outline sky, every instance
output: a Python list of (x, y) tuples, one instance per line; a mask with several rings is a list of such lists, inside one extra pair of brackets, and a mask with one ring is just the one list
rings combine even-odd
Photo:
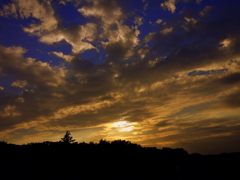
[(20, 144), (48, 141), (59, 141), (68, 129), (77, 142), (98, 142), (102, 138), (110, 141), (118, 139), (127, 140), (144, 146), (157, 147), (183, 148), (190, 153), (214, 154), (240, 151), (240, 26), (240, 1), (231, 0), (77, 0), (0, 0), (0, 139), (9, 143)]

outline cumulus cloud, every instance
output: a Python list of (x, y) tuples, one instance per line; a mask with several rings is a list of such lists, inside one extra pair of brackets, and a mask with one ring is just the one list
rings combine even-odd
[(28, 83), (24, 80), (19, 80), (14, 82), (10, 85), (14, 87), (18, 87), (22, 88), (26, 86), (27, 84)]
[[(123, 19), (125, 19), (125, 15), (123, 14), (122, 10), (115, 1), (106, 1), (102, 0), (100, 1), (92, 1), (92, 4), (83, 7), (77, 10), (84, 16), (87, 17), (94, 17), (100, 20), (101, 26), (102, 31), (98, 35), (101, 41), (109, 56), (109, 59), (113, 60), (116, 59), (116, 60), (128, 58), (132, 53), (132, 48), (136, 46), (139, 40), (137, 36), (141, 33), (135, 28), (131, 28), (123, 23)], [(139, 27), (141, 24), (141, 18), (136, 17), (135, 21)]]
[(84, 25), (73, 25), (65, 29), (61, 30), (57, 30), (50, 33), (42, 36), (41, 38), (40, 36), (40, 41), (47, 44), (51, 44), (65, 40), (63, 41), (65, 41), (72, 46), (72, 52), (75, 53), (81, 53), (87, 50), (91, 49), (95, 49), (95, 48), (91, 43), (96, 35), (96, 25), (92, 23), (88, 23)]
[[(26, 1), (15, 1), (5, 6), (1, 12), (2, 16), (8, 16), (13, 14), (17, 18), (28, 18), (32, 17), (41, 22), (39, 23), (32, 23), (27, 27), (23, 27), (24, 31), (32, 35), (35, 35), (39, 37), (40, 42), (48, 44), (52, 44), (64, 41), (72, 46), (72, 53), (82, 53), (87, 50), (92, 49), (96, 49), (99, 48), (93, 45), (95, 43), (102, 43), (112, 59), (117, 57), (121, 54), (120, 59), (129, 57), (132, 53), (132, 48), (138, 44), (138, 36), (140, 33), (136, 28), (141, 25), (141, 17), (136, 17), (136, 26), (131, 28), (123, 23), (123, 19), (126, 18), (122, 11), (121, 7), (119, 7), (116, 1), (103, 1), (105, 0), (98, 1), (92, 0), (77, 10), (85, 17), (90, 18), (94, 17), (98, 20), (84, 24), (71, 24), (63, 29), (61, 26), (61, 19), (56, 14), (52, 6), (51, 1), (41, 1), (35, 0), (30, 2)], [(113, 55), (118, 52), (117, 48), (121, 49), (118, 55)], [(65, 3), (61, 3), (62, 5), (66, 5)]]
[[(23, 55), (26, 51), (24, 48), (20, 47), (5, 47), (1, 46), (0, 49), (0, 53), (2, 58), (0, 59), (1, 73), (6, 75), (11, 74), (17, 75), (15, 79), (20, 79), (12, 83), (12, 87), (13, 86), (23, 87), (27, 85), (27, 83), (35, 85), (40, 85), (55, 86), (58, 84), (62, 83), (61, 78), (59, 77), (64, 76), (64, 71), (60, 68), (55, 67), (51, 67), (48, 63), (40, 61), (36, 61), (35, 59), (31, 58), (24, 58)], [(48, 77), (50, 76), (51, 78)]]
[(175, 3), (177, 2), (174, 0), (166, 0), (165, 2), (160, 4), (161, 7), (168, 10), (168, 11), (172, 11), (170, 12), (174, 13), (176, 9)]
[(124, 16), (123, 15), (120, 7), (118, 7), (116, 2), (114, 1), (110, 1), (102, 0), (98, 1), (94, 0), (89, 1), (92, 2), (92, 5), (90, 4), (81, 8), (78, 9), (78, 11), (84, 15), (84, 16), (89, 17), (93, 16), (97, 18), (100, 18), (104, 23), (109, 24), (115, 23), (117, 21)]
[(13, 1), (11, 4), (5, 5), (4, 5), (3, 9), (0, 14), (0, 15), (5, 16), (13, 15), (15, 17), (19, 17), (23, 19), (26, 18), (32, 17), (37, 19), (41, 22), (39, 23), (33, 23), (28, 27), (24, 27), (24, 31), (31, 33), (37, 34), (42, 33), (45, 31), (51, 31), (56, 28), (58, 24), (57, 20), (54, 16), (54, 11), (51, 6), (51, 2), (49, 1), (44, 1), (40, 3), (38, 0), (34, 0), (30, 1), (26, 0), (15, 0), (17, 1)]

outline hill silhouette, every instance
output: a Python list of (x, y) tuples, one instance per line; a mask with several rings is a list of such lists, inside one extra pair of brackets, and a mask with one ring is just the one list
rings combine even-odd
[(186, 180), (239, 179), (240, 153), (227, 153), (216, 155), (189, 154), (186, 150), (179, 148), (175, 149), (167, 148), (158, 149), (154, 147), (143, 147), (125, 140), (119, 140), (109, 141), (101, 139), (98, 143), (88, 142), (90, 143), (80, 142), (67, 143), (63, 141), (55, 142), (48, 141), (37, 143), (31, 143), (23, 145), (8, 144), (4, 141), (0, 142), (1, 164), (0, 175), (1, 179), (30, 179), (53, 180), (53, 179), (60, 180), (65, 179), (69, 180), (78, 179), (82, 180), (93, 179), (131, 180), (146, 179), (161, 179)]

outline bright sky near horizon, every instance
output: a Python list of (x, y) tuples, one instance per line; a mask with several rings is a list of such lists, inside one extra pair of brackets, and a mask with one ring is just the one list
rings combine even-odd
[(190, 153), (197, 152), (205, 154), (240, 151), (240, 6), (240, 1), (231, 0), (71, 0), (0, 0), (0, 139), (12, 143), (18, 144), (47, 141), (58, 141), (68, 129), (77, 142), (122, 139), (146, 146), (184, 148)]

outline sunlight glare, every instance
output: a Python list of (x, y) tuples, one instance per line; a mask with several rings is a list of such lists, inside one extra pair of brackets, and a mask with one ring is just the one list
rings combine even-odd
[(113, 123), (112, 127), (119, 128), (119, 131), (129, 131), (133, 130), (133, 125), (136, 123), (132, 123), (124, 121), (119, 121), (115, 123)]
[(123, 128), (118, 131), (122, 131), (120, 132), (124, 131), (129, 131), (133, 130), (133, 127), (131, 126), (129, 127)]

